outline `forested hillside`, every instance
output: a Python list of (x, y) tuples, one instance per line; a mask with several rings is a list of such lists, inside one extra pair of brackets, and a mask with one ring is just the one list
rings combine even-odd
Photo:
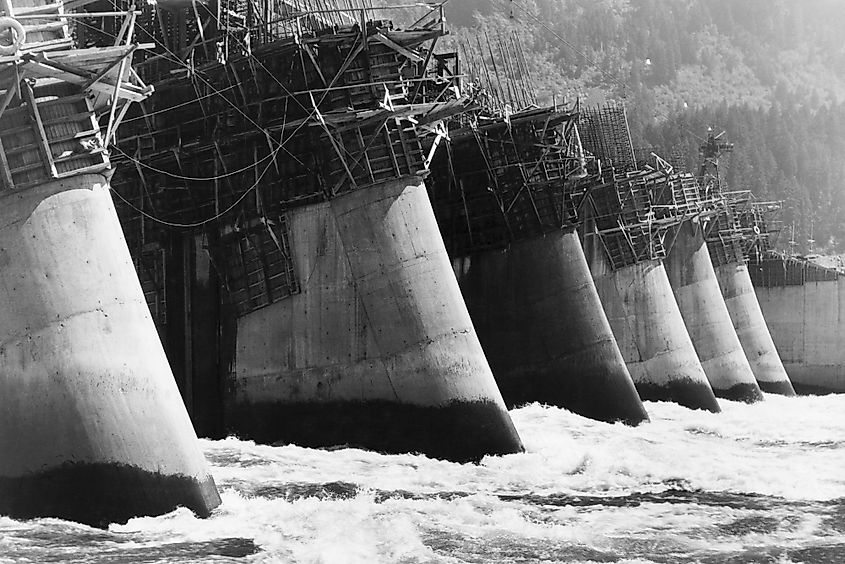
[(691, 167), (708, 126), (725, 131), (737, 149), (722, 167), (731, 189), (751, 189), (762, 198), (784, 200), (784, 223), (795, 226), (800, 251), (806, 251), (811, 230), (818, 250), (845, 252), (845, 0), (452, 0), (446, 7), (456, 37), (470, 37), (484, 29), (518, 33), (527, 52), (528, 62), (542, 102), (578, 97), (588, 105), (609, 98), (626, 101), (635, 144), (667, 151), (683, 147)]

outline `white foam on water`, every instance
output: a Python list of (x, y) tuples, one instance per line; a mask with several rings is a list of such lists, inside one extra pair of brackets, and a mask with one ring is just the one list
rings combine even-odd
[[(670, 403), (647, 403), (652, 421), (634, 428), (588, 420), (561, 409), (533, 404), (511, 412), (526, 447), (526, 453), (483, 459), (480, 464), (457, 464), (414, 455), (387, 456), (355, 449), (317, 450), (291, 446), (273, 447), (235, 439), (201, 442), (222, 492), (223, 505), (204, 521), (183, 508), (163, 517), (135, 519), (101, 533), (52, 519), (21, 523), (0, 517), (0, 562), (9, 553), (21, 561), (75, 553), (81, 562), (115, 561), (115, 555), (150, 555), (142, 561), (182, 562), (227, 561), (329, 563), (398, 562), (714, 562), (759, 558), (790, 563), (798, 550), (835, 544), (845, 527), (845, 396), (787, 398), (769, 395), (764, 402), (751, 405), (722, 401), (723, 413), (692, 411)], [(247, 539), (258, 548), (251, 551), (225, 539)], [(45, 548), (34, 547), (46, 537), (53, 543)]]

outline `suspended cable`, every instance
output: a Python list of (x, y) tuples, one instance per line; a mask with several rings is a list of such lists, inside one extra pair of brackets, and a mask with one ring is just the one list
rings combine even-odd
[(272, 162), (270, 161), (253, 184), (233, 203), (229, 207), (213, 216), (201, 221), (190, 223), (180, 223), (167, 221), (152, 215), (139, 208), (130, 202), (119, 193), (119, 191), (112, 189), (111, 193), (116, 195), (121, 201), (129, 207), (143, 216), (155, 222), (169, 227), (180, 228), (192, 228), (199, 227), (219, 219), (233, 210), (252, 192), (257, 188), (271, 166)]
[(192, 177), (180, 175), (169, 171), (163, 170), (148, 164), (141, 160), (136, 158), (122, 150), (116, 145), (112, 144), (110, 148), (115, 150), (128, 160), (154, 172), (166, 175), (172, 178), (185, 181), (205, 182), (225, 179), (247, 171), (256, 167), (267, 160), (274, 158), (282, 146), (277, 147), (271, 153), (252, 164), (243, 167), (239, 169), (222, 174), (209, 177)]
[[(219, 90), (197, 73), (191, 74), (200, 80), (212, 90), (211, 94), (201, 97), (197, 97), (178, 106), (163, 109), (156, 113), (169, 111), (186, 104), (190, 104), (207, 97), (219, 96), (248, 120), (251, 124), (267, 138), (269, 143), (277, 143), (278, 145), (270, 156), (275, 157), (279, 150), (284, 150), (286, 154), (303, 166), (306, 165), (295, 155), (283, 147), (289, 139), (316, 114), (316, 107), (284, 142), (275, 140), (269, 133), (223, 95), (221, 90)], [(114, 144), (110, 145), (129, 159), (145, 167), (155, 171), (181, 180), (192, 181), (210, 181), (223, 178), (254, 168), (266, 159), (259, 160), (254, 164), (230, 174), (225, 174), (218, 177), (188, 177), (176, 174), (153, 167), (127, 154)], [(165, 51), (164, 58), (192, 72), (192, 68), (187, 65), (174, 53), (151, 33), (147, 32), (148, 36)], [(83, 25), (107, 36), (114, 38), (113, 34), (79, 20)], [(115, 1), (110, 1), (115, 10), (120, 10)], [(229, 87), (224, 90), (228, 90), (234, 87)], [(172, 58), (167, 57), (168, 53)]]

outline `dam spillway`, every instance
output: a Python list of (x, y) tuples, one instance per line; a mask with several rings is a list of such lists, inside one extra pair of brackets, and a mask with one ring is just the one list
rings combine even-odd
[(449, 130), (450, 140), (439, 147), (432, 164), (432, 201), (462, 292), (485, 353), (508, 406), (537, 402), (564, 407), (587, 417), (607, 421), (623, 421), (634, 425), (648, 418), (614, 338), (595, 289), (574, 226), (573, 209), (566, 192), (568, 177), (578, 172), (580, 148), (576, 129), (577, 113), (550, 107), (517, 112), (505, 118), (478, 113), (476, 126), (456, 125)]
[[(128, 27), (105, 48), (75, 49), (62, 3), (0, 1), (0, 16), (21, 22), (26, 39), (13, 54), (0, 57), (0, 291), (0, 513), (16, 518), (57, 517), (99, 526), (137, 516), (166, 514), (181, 504), (206, 517), (220, 500), (153, 325), (110, 197), (108, 178), (113, 170), (106, 149), (118, 124), (121, 108), (150, 94), (145, 85), (127, 72), (130, 59), (137, 46)], [(109, 13), (123, 24), (134, 18), (133, 13)], [(104, 111), (107, 117), (102, 130), (96, 116)]]
[[(353, 445), (388, 452), (418, 452), (459, 461), (518, 451), (522, 448), (464, 305), (426, 194), (427, 159), (420, 140), (441, 120), (464, 110), (468, 100), (456, 94), (451, 81), (433, 75), (427, 63), (441, 64), (430, 48), (443, 31), (442, 7), (417, 5), (410, 28), (394, 27), (389, 18), (412, 8), (331, 10), (290, 15), (249, 37), (249, 50), (229, 28), (230, 50), (224, 58), (187, 43), (176, 33), (164, 39), (191, 50), (200, 69), (196, 75), (154, 55), (136, 67), (156, 85), (158, 94), (128, 118), (119, 145), (128, 166), (114, 180), (123, 225), (188, 405), (202, 433), (217, 436), (230, 432), (264, 442), (294, 442), (306, 446)], [(191, 13), (184, 10), (158, 14), (175, 22)]]

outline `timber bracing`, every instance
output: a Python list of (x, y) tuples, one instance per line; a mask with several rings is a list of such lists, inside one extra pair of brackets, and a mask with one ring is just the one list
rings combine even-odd
[(780, 210), (781, 202), (766, 202), (756, 201), (750, 191), (724, 191), (719, 194), (719, 212), (714, 219), (714, 227), (710, 230), (707, 241), (712, 259), (715, 265), (747, 261), (752, 255), (758, 257), (764, 255), (772, 250), (774, 241), (780, 230), (775, 216)]
[[(332, 199), (344, 193), (405, 176), (426, 176), (430, 158), (419, 140), (427, 134), (439, 139), (443, 120), (472, 107), (470, 100), (460, 95), (456, 58), (432, 53), (437, 39), (444, 33), (441, 7), (434, 5), (397, 10), (360, 7), (285, 11), (270, 24), (246, 4), (237, 9), (256, 18), (248, 36), (244, 26), (224, 32), (206, 26), (204, 34), (216, 33), (218, 43), (229, 42), (226, 52), (205, 57), (196, 43), (167, 23), (177, 16), (189, 21), (211, 21), (191, 9), (161, 10), (139, 16), (140, 28), (157, 42), (157, 51), (136, 66), (138, 74), (155, 81), (156, 95), (125, 118), (113, 157), (124, 164), (112, 180), (116, 203), (130, 248), (143, 272), (141, 280), (161, 278), (156, 261), (139, 259), (162, 248), (173, 252), (173, 230), (199, 238), (221, 285), (238, 315), (243, 315), (300, 291), (288, 245), (287, 214), (289, 209)], [(178, 40), (194, 50), (191, 59), (174, 60), (172, 54)], [(165, 288), (147, 293), (150, 306), (168, 302)], [(411, 23), (402, 29), (382, 17), (385, 12), (402, 16)], [(88, 40), (103, 40), (92, 32)]]
[(91, 17), (111, 22), (119, 31), (106, 46), (77, 49), (71, 31), (82, 15), (71, 11), (73, 3), (54, 3), (37, 0), (0, 0), (0, 17), (11, 18), (23, 32), (23, 40), (14, 54), (0, 56), (0, 188), (20, 190), (48, 181), (86, 173), (102, 173), (110, 167), (107, 146), (131, 103), (144, 99), (152, 90), (130, 71), (131, 56), (143, 45), (134, 44), (133, 25), (136, 14), (131, 10), (101, 13), (95, 12)]
[(583, 145), (590, 158), (589, 174), (573, 186), (572, 193), (579, 209), (591, 218), (591, 227), (601, 242), (612, 268), (617, 269), (644, 261), (663, 259), (671, 248), (678, 225), (693, 218), (704, 221), (712, 217), (718, 207), (715, 199), (703, 191), (697, 178), (688, 173), (676, 171), (671, 164), (652, 152), (640, 151), (639, 161), (635, 156), (624, 105), (617, 103), (609, 103), (601, 107), (582, 111), (578, 126)]
[(576, 221), (575, 209), (569, 197), (567, 180), (580, 175), (583, 170), (583, 153), (577, 133), (577, 112), (544, 108), (525, 111), (504, 117), (490, 117), (480, 114), (454, 121), (449, 132), (450, 140), (435, 153), (432, 163), (431, 198), (446, 246), (451, 256), (459, 256), (478, 251), (503, 247), (512, 242), (559, 229)]

